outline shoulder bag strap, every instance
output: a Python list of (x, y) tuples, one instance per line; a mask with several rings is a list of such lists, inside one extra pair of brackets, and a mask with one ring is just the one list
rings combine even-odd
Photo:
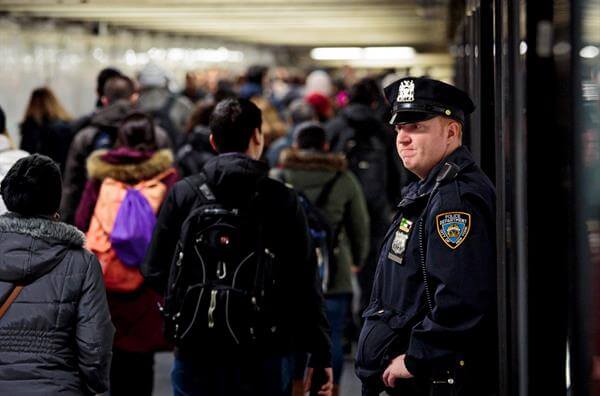
[(14, 285), (12, 290), (0, 308), (0, 319), (1, 319), (15, 300), (22, 290), (24, 286), (22, 285)]
[(339, 170), (323, 187), (319, 195), (315, 201), (315, 206), (322, 209), (328, 200), (330, 194), (333, 187), (342, 174)]

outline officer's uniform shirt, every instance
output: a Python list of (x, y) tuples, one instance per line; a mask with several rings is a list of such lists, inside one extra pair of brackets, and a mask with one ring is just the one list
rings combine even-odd
[[(446, 367), (455, 363), (465, 365), (465, 357), (477, 355), (485, 346), (494, 348), (495, 332), (495, 303), (496, 296), (495, 267), (495, 192), (492, 184), (475, 163), (467, 148), (459, 147), (433, 169), (425, 180), (413, 183), (404, 189), (398, 213), (384, 240), (375, 277), (371, 303), (362, 315), (368, 320), (383, 320), (396, 332), (405, 336), (406, 343), (390, 359), (402, 353), (407, 353), (406, 366), (413, 375), (429, 375), (437, 366)], [(450, 180), (443, 180), (435, 190), (436, 179), (447, 161), (458, 166), (458, 173)], [(425, 278), (429, 286), (425, 287), (424, 270), (426, 270)], [(369, 344), (364, 338), (361, 342)]]

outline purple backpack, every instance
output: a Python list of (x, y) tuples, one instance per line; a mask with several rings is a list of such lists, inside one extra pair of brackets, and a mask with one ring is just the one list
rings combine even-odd
[(126, 195), (119, 208), (110, 237), (113, 249), (122, 263), (128, 267), (135, 268), (139, 267), (145, 256), (151, 240), (154, 227), (156, 223), (156, 217), (147, 199), (137, 190), (133, 188), (128, 188)]

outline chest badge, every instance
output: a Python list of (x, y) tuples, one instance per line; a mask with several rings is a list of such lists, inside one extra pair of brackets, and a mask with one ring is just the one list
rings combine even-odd
[(406, 248), (407, 240), (408, 242), (409, 233), (412, 227), (413, 222), (403, 217), (399, 226), (395, 233), (393, 241), (392, 240), (391, 250), (388, 254), (388, 258), (400, 264), (402, 264), (404, 252)]
[(436, 216), (436, 224), (438, 233), (443, 242), (452, 249), (458, 248), (466, 239), (469, 233), (471, 226), (471, 214), (464, 212), (445, 212)]

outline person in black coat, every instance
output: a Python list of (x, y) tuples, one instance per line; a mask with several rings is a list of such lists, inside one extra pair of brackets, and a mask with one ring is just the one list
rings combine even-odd
[(497, 388), (496, 285), (495, 252), (495, 189), (490, 181), (476, 164), (468, 150), (461, 145), (462, 129), (466, 116), (473, 111), (474, 105), (466, 93), (452, 86), (435, 80), (408, 77), (397, 81), (385, 89), (388, 101), (393, 104), (392, 124), (397, 128), (396, 149), (405, 166), (420, 179), (404, 189), (399, 211), (385, 237), (381, 250), (370, 303), (363, 315), (365, 322), (359, 340), (356, 370), (363, 383), (363, 395), (377, 395), (384, 389), (390, 394), (408, 396), (435, 395), (479, 396), (496, 394)]
[(175, 159), (180, 174), (185, 177), (198, 173), (209, 159), (217, 155), (209, 141), (210, 131), (208, 127), (210, 115), (211, 115), (216, 103), (210, 99), (199, 101), (191, 116), (187, 126), (183, 144), (176, 152)]
[(37, 153), (45, 155), (49, 157), (58, 163), (62, 172), (64, 172), (67, 155), (73, 135), (70, 116), (65, 110), (52, 91), (48, 87), (36, 88), (32, 93), (23, 121), (20, 126), (21, 132), (21, 139), (20, 148), (32, 154)]
[[(253, 395), (289, 395), (291, 390), (293, 351), (307, 351), (311, 353), (310, 367), (323, 369), (328, 375), (321, 389), (323, 395), (330, 395), (332, 386), (331, 356), (327, 322), (316, 270), (316, 262), (312, 260), (306, 218), (295, 193), (283, 184), (268, 178), (268, 164), (259, 161), (264, 145), (264, 137), (261, 131), (261, 112), (251, 101), (240, 99), (227, 99), (217, 104), (210, 121), (211, 143), (220, 154), (207, 162), (202, 171), (204, 184), (196, 185), (195, 175), (175, 184), (160, 211), (152, 240), (142, 272), (148, 285), (165, 294), (165, 311), (171, 317), (176, 314), (168, 304), (178, 293), (178, 266), (186, 267), (186, 261), (177, 261), (186, 251), (180, 245), (182, 227), (187, 227), (186, 217), (201, 203), (199, 191), (210, 196), (226, 208), (243, 208), (256, 197), (255, 215), (261, 219), (262, 242), (276, 258), (273, 273), (279, 274), (265, 282), (277, 284), (277, 298), (271, 297), (270, 304), (278, 325), (271, 328), (275, 333), (251, 353), (244, 353), (244, 349), (229, 350), (217, 342), (209, 340), (191, 340), (207, 346), (200, 348), (175, 340), (176, 355), (172, 376), (174, 395), (200, 394), (205, 395), (244, 394)], [(307, 386), (313, 371), (308, 369)], [(208, 314), (203, 309), (201, 320)], [(218, 306), (215, 299), (212, 310)], [(227, 311), (234, 318), (237, 314)]]
[(83, 248), (85, 236), (75, 228), (57, 220), (61, 191), (60, 168), (49, 158), (38, 154), (19, 159), (0, 184), (0, 192), (10, 212), (0, 216), (0, 306), (18, 285), (23, 287), (0, 320), (0, 393), (16, 395), (92, 395), (104, 392), (108, 389), (112, 342), (115, 331), (110, 319), (100, 264), (94, 255)]

